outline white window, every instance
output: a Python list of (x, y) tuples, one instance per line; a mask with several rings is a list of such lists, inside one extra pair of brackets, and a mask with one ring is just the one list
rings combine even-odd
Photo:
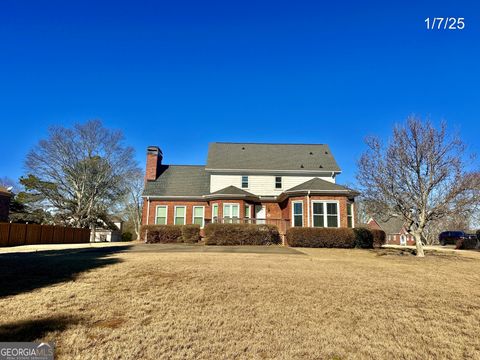
[(237, 222), (237, 221), (239, 217), (239, 204), (233, 204), (225, 203), (223, 206), (223, 215), (224, 221), (228, 223), (233, 222)]
[(218, 221), (218, 204), (213, 204), (212, 207), (212, 222), (214, 222), (214, 223)]
[(282, 189), (282, 177), (278, 176), (276, 177), (275, 178), (275, 189)]
[(298, 201), (296, 202), (292, 202), (292, 225), (296, 227), (302, 227), (303, 225), (303, 203), (302, 201)]
[(353, 203), (347, 203), (347, 223), (349, 228), (353, 228), (354, 226), (353, 207)]
[(156, 209), (156, 213), (155, 224), (160, 225), (166, 225), (167, 223), (167, 211), (168, 207), (166, 206), (157, 206)]
[(200, 225), (203, 229), (204, 225), (204, 207), (202, 206), (193, 206), (193, 219), (192, 223), (195, 224)]
[(247, 219), (251, 218), (251, 212), (252, 206), (246, 204), (245, 207), (245, 216), (243, 216)]
[(184, 206), (175, 206), (175, 213), (174, 224), (177, 225), (185, 225), (186, 209), (186, 207)]
[(241, 181), (241, 187), (244, 188), (248, 188), (249, 184), (249, 181), (248, 176), (242, 176)]
[(313, 227), (339, 227), (339, 219), (338, 202), (334, 201), (330, 202), (326, 201), (312, 201), (312, 207)]

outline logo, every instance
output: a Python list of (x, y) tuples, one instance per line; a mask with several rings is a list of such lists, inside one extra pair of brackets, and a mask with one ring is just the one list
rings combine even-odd
[(0, 360), (54, 360), (54, 343), (50, 343), (18, 342), (0, 342)]

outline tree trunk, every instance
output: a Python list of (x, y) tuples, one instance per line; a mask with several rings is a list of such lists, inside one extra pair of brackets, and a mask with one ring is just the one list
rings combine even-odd
[(416, 245), (416, 256), (419, 257), (424, 257), (424, 251), (423, 247), (422, 238), (421, 234), (416, 232), (413, 234), (415, 239)]

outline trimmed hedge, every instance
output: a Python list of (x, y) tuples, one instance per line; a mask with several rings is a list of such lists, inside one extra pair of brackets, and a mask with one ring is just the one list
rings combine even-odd
[(386, 243), (386, 235), (385, 231), (376, 229), (368, 229), (368, 231), (370, 231), (373, 236), (373, 247), (375, 248), (379, 248)]
[(353, 229), (347, 228), (312, 228), (292, 227), (287, 230), (286, 235), (288, 244), (293, 247), (306, 247), (319, 248), (323, 247), (330, 248), (354, 248), (356, 244), (356, 237)]
[(201, 240), (200, 231), (200, 226), (195, 224), (191, 224), (193, 225), (183, 225), (182, 228), (182, 241), (185, 243), (196, 243), (200, 241)]
[(238, 224), (224, 224), (212, 223), (205, 226), (205, 245), (264, 245), (277, 244), (281, 243), (279, 232), (277, 227), (273, 225)]
[(373, 248), (374, 246), (374, 236), (371, 230), (366, 228), (354, 228), (353, 231), (355, 235), (356, 239), (356, 243), (355, 247), (362, 248)]
[(197, 243), (200, 239), (200, 225), (143, 225), (141, 231), (141, 239), (148, 243), (179, 243), (183, 242), (188, 243)]
[(379, 247), (385, 243), (386, 234), (380, 230), (373, 230), (365, 228), (308, 228), (294, 227), (287, 230), (286, 236), (288, 244), (293, 247), (332, 248), (368, 248)]

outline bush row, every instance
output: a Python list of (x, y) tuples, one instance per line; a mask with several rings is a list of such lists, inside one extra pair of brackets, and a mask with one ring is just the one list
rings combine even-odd
[(195, 243), (200, 241), (200, 225), (143, 225), (141, 231), (141, 239), (148, 243)]
[(279, 244), (281, 241), (278, 229), (276, 226), (272, 225), (237, 224), (221, 224), (214, 223), (206, 225), (205, 229), (205, 245), (262, 245)]
[(386, 236), (385, 232), (381, 230), (373, 230), (365, 228), (306, 228), (294, 227), (287, 230), (286, 237), (288, 244), (293, 247), (312, 247), (319, 248), (323, 247), (332, 248), (367, 248), (380, 247), (385, 244)]

